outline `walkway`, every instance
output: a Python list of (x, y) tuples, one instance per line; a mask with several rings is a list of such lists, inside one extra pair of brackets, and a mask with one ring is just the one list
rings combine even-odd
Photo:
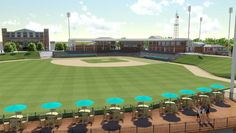
[[(230, 79), (219, 77), (212, 74), (196, 66), (192, 65), (183, 64), (177, 63), (169, 62), (169, 64), (179, 65), (184, 67), (196, 76), (200, 77), (207, 78), (215, 80), (217, 80), (225, 82), (230, 82)], [(235, 82), (236, 84), (236, 79)]]

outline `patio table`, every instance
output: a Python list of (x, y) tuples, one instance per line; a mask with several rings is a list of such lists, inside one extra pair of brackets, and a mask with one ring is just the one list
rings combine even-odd
[(144, 108), (148, 108), (149, 106), (144, 104), (140, 104), (136, 107)]
[(113, 110), (121, 110), (121, 108), (119, 107), (111, 107), (108, 109)]
[(14, 115), (9, 118), (15, 118), (22, 119), (23, 117), (23, 115)]
[(48, 115), (52, 115), (57, 116), (58, 114), (58, 112), (49, 112), (45, 114)]
[(82, 109), (78, 111), (81, 113), (90, 113), (92, 111), (88, 109)]

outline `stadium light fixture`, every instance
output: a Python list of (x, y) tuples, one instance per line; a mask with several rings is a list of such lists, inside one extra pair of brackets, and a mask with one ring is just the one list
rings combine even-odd
[(199, 41), (201, 38), (201, 28), (203, 19), (204, 18), (200, 17), (200, 21), (199, 34)]
[(73, 48), (72, 47), (70, 33), (71, 35), (70, 30), (70, 21), (71, 13), (69, 12), (67, 12), (68, 24), (68, 46), (70, 46), (71, 51)]
[(71, 16), (70, 12), (67, 12), (68, 24), (68, 40), (70, 40), (70, 16)]
[(233, 53), (232, 60), (231, 73), (231, 77), (230, 92), (230, 99), (233, 99), (234, 95), (234, 86), (235, 74), (236, 60), (236, 14), (235, 16), (235, 25), (234, 38), (234, 42)]
[[(190, 46), (190, 25), (191, 11), (191, 6), (188, 6), (189, 17), (188, 24), (188, 46)], [(192, 44), (189, 50), (192, 51)]]
[(227, 45), (228, 52), (229, 57), (230, 55), (230, 35), (231, 21), (231, 15), (233, 11), (233, 9), (231, 6), (229, 9), (229, 21), (228, 34), (228, 47)]

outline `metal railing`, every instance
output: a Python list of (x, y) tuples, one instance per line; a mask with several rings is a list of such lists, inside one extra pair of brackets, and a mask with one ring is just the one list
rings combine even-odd
[[(195, 133), (208, 131), (212, 131), (216, 130), (225, 129), (236, 128), (236, 116), (233, 117), (221, 118), (211, 119), (209, 123), (201, 125), (196, 121), (188, 122), (180, 122), (176, 123), (162, 124), (154, 125), (147, 127), (143, 128), (141, 127), (122, 127), (118, 129), (114, 130), (104, 130), (103, 128), (91, 129), (84, 129), (85, 132), (82, 133), (191, 133), (189, 132)], [(53, 131), (56, 133), (63, 133), (67, 132), (72, 133), (77, 133), (82, 131), (83, 130), (77, 131), (79, 130), (66, 130), (62, 131), (58, 130), (60, 131)]]

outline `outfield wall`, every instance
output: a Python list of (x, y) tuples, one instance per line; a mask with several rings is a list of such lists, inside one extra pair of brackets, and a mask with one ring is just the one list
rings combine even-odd
[(86, 52), (80, 51), (54, 51), (53, 53), (53, 57), (56, 58), (62, 58), (79, 57), (88, 57), (105, 56), (123, 56), (138, 57), (150, 59), (159, 60), (168, 61), (172, 61), (176, 59), (179, 55), (179, 54), (168, 53), (152, 52), (148, 51), (134, 52), (114, 51), (108, 52), (97, 53), (93, 51), (88, 52), (87, 50)]

